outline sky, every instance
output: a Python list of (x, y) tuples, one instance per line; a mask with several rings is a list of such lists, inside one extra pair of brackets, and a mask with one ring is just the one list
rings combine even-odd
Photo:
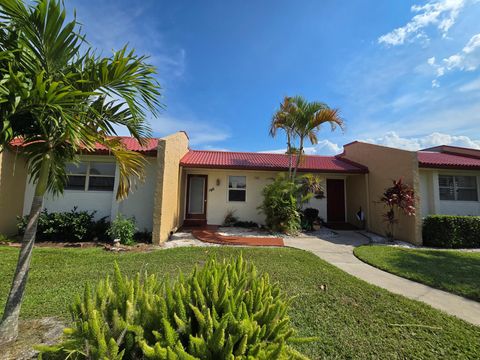
[(284, 151), (286, 138), (280, 132), (274, 140), (267, 134), (271, 118), (284, 96), (301, 95), (312, 101), (321, 101), (339, 110), (346, 123), (346, 130), (331, 132), (328, 126), (320, 130), (318, 144), (307, 149), (310, 154), (330, 155), (341, 152), (343, 144), (358, 140), (412, 150), (443, 144), (480, 148), (480, 0), (394, 1), (373, 0), (343, 1), (333, 0), (189, 1), (65, 0), (69, 13), (76, 9), (76, 14), (89, 43), (105, 56), (127, 44), (141, 54), (148, 54), (150, 63), (157, 67), (165, 108), (157, 118), (149, 117), (154, 136), (163, 136), (179, 130), (187, 131), (192, 149), (242, 151)]

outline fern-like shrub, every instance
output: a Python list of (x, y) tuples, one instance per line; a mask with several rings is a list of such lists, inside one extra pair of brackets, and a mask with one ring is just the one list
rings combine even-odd
[(289, 301), (276, 284), (271, 283), (267, 274), (258, 275), (254, 266), (240, 258), (221, 263), (211, 258), (202, 269), (196, 268), (187, 279), (181, 275), (173, 284), (163, 283), (154, 275), (138, 275), (132, 279), (122, 275), (117, 265), (113, 276), (99, 282), (94, 292), (87, 286), (83, 298), (78, 298), (71, 308), (74, 326), (65, 330), (66, 340), (58, 346), (40, 349), (42, 359), (64, 358), (68, 356), (73, 359), (269, 359), (304, 359), (305, 357), (290, 347), (286, 342), (293, 341), (294, 332), (287, 314)]

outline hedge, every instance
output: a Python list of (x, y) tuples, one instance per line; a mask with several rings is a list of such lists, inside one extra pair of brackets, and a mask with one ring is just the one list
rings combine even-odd
[(425, 218), (423, 222), (423, 244), (426, 246), (445, 248), (480, 248), (480, 216), (461, 216), (439, 215), (432, 215)]

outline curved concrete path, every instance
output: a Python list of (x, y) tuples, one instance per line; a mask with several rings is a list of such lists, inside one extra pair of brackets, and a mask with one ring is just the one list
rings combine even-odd
[(421, 301), (435, 308), (457, 317), (480, 327), (480, 303), (443, 291), (391, 274), (364, 263), (354, 256), (353, 251), (354, 247), (368, 243), (368, 240), (362, 235), (352, 231), (337, 231), (340, 236), (326, 240), (312, 236), (308, 236), (285, 239), (285, 245), (309, 251), (326, 261), (354, 276), (367, 282), (408, 298)]

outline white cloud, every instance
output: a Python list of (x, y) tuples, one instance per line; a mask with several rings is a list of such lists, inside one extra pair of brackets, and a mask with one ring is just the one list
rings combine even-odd
[(436, 132), (430, 134), (422, 137), (400, 137), (397, 133), (392, 131), (393, 132), (388, 132), (383, 136), (372, 139), (363, 140), (370, 143), (408, 150), (417, 150), (430, 147), (442, 145), (451, 145), (471, 148), (480, 149), (480, 139), (472, 139), (467, 136), (459, 136)]
[(478, 78), (461, 86), (457, 89), (461, 92), (465, 92), (478, 91), (480, 90), (480, 78)]
[[(336, 155), (342, 152), (342, 147), (337, 144), (332, 142), (328, 140), (320, 140), (319, 143), (313, 146), (305, 147), (304, 150), (305, 154), (312, 155)], [(259, 152), (263, 153), (276, 153), (283, 154), (286, 152), (286, 148), (281, 149), (269, 150)]]
[(228, 130), (217, 126), (209, 122), (190, 117), (188, 118), (174, 117), (165, 115), (161, 115), (158, 119), (151, 121), (152, 128), (153, 132), (162, 135), (160, 136), (171, 134), (181, 130), (186, 131), (190, 139), (190, 144), (194, 146), (201, 145), (205, 147), (211, 146), (210, 143), (214, 143), (226, 140), (231, 137)]
[(148, 20), (145, 15), (149, 10), (149, 5), (145, 2), (139, 3), (135, 11), (125, 7), (120, 6), (115, 2), (97, 2), (97, 6), (88, 6), (81, 1), (75, 1), (73, 7), (77, 9), (78, 20), (82, 23), (82, 30), (86, 35), (87, 40), (92, 46), (105, 55), (109, 55), (111, 50), (118, 50), (126, 44), (136, 50), (138, 54), (145, 54), (151, 57), (146, 61), (157, 67), (158, 76), (163, 86), (169, 80), (184, 76), (186, 65), (186, 54), (185, 49), (169, 44), (163, 33), (155, 29), (156, 24)]
[(423, 5), (413, 5), (410, 10), (416, 14), (407, 24), (379, 37), (377, 42), (392, 46), (404, 44), (407, 41), (413, 41), (419, 39), (429, 39), (425, 33), (424, 29), (434, 24), (445, 38), (449, 30), (455, 23), (458, 16), (461, 10), (464, 6), (467, 0), (439, 0), (437, 1), (430, 1)]
[[(201, 146), (201, 148), (206, 150), (229, 151), (225, 148), (216, 146), (211, 144), (226, 140), (231, 137), (228, 130), (216, 126), (209, 122), (199, 120), (191, 117), (187, 118), (174, 117), (165, 115), (160, 115), (158, 118), (149, 120), (153, 132), (153, 136), (158, 137), (169, 135), (179, 131), (186, 131), (190, 139), (189, 143), (194, 146)], [(123, 126), (114, 126), (118, 136), (130, 136), (128, 130)]]
[[(436, 76), (439, 77), (443, 76), (448, 71), (458, 70), (461, 71), (475, 71), (480, 65), (480, 34), (473, 35), (461, 51), (446, 58), (445, 57), (440, 65), (436, 63), (435, 57), (431, 57), (426, 62), (436, 70)], [(432, 85), (434, 87), (438, 87), (438, 81), (433, 80)]]

